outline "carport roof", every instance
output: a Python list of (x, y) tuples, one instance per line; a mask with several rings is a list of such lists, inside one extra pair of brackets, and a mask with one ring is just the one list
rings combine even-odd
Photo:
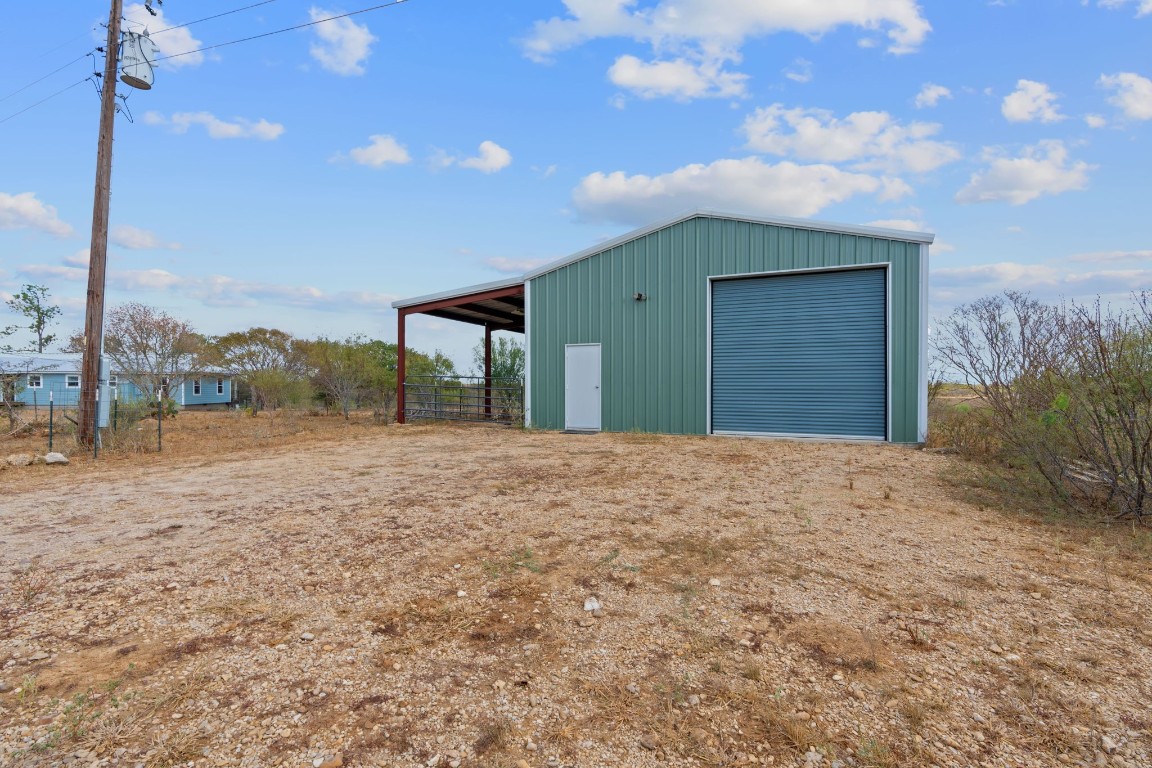
[(404, 314), (425, 314), (488, 327), (494, 330), (505, 330), (523, 333), (525, 320), (524, 281), (521, 277), (481, 284), (393, 302), (392, 306)]

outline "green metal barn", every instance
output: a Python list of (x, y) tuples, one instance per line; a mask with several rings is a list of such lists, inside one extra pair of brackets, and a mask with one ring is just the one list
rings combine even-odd
[[(493, 330), (523, 332), (526, 350), (525, 423), (537, 428), (874, 440), (902, 443), (922, 442), (927, 428), (926, 312), (929, 234), (792, 219), (738, 216), (699, 210), (631, 233), (508, 280), (398, 301), (401, 350), (407, 315), (424, 313), (484, 326), (489, 347)], [(406, 415), (401, 384), (401, 420)]]

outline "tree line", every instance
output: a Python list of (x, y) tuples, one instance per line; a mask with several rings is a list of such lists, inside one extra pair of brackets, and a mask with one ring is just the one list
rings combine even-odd
[[(105, 318), (104, 355), (121, 380), (132, 383), (147, 400), (169, 397), (168, 383), (214, 373), (225, 373), (240, 382), (240, 397), (255, 411), (291, 406), (303, 407), (321, 403), (348, 416), (352, 409), (370, 408), (378, 421), (390, 418), (396, 405), (398, 345), (358, 334), (341, 339), (322, 337), (307, 340), (277, 329), (261, 327), (214, 336), (198, 333), (190, 323), (155, 307), (131, 301), (111, 308)], [(31, 342), (22, 348), (2, 344), (0, 351), (42, 353), (57, 337), (47, 332), (60, 313), (43, 286), (27, 285), (7, 303), (10, 310), (23, 317), (22, 323), (0, 329), (0, 341), (22, 331), (29, 331)], [(410, 348), (406, 350), (406, 370), (412, 375), (459, 376), (452, 360), (437, 350), (430, 354)], [(493, 376), (523, 377), (524, 353), (517, 341), (498, 337), (493, 346)], [(76, 332), (59, 349), (63, 352), (84, 352), (83, 332)], [(483, 369), (483, 344), (473, 352), (478, 368)]]

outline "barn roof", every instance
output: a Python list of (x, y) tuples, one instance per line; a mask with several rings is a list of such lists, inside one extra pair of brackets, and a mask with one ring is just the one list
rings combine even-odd
[(518, 277), (442, 291), (437, 293), (394, 301), (391, 306), (396, 309), (406, 309), (422, 305), (442, 305), (436, 310), (426, 313), (484, 325), (483, 319), (478, 316), (471, 316), (443, 305), (459, 302), (467, 303), (469, 297), (524, 285), (527, 281), (658, 231), (695, 218), (711, 218), (833, 233), (855, 235), (931, 245), (935, 238), (934, 234), (914, 231), (783, 217), (744, 215), (705, 209), (696, 209), (654, 224), (640, 228), (531, 270)]
[(529, 271), (521, 279), (528, 280), (548, 273), (658, 231), (695, 218), (711, 218), (833, 233), (856, 235), (908, 242), (931, 244), (936, 236), (930, 233), (793, 218), (743, 215), (704, 209), (697, 209), (657, 223), (631, 231), (620, 236)]

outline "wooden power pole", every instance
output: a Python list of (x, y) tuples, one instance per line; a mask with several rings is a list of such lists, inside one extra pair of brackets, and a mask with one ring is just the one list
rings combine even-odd
[(93, 446), (97, 439), (97, 406), (102, 348), (111, 179), (118, 54), (123, 0), (111, 0), (101, 97), (101, 108), (89, 264), (89, 276), (86, 303), (84, 341), (78, 421), (79, 440), (82, 445)]

